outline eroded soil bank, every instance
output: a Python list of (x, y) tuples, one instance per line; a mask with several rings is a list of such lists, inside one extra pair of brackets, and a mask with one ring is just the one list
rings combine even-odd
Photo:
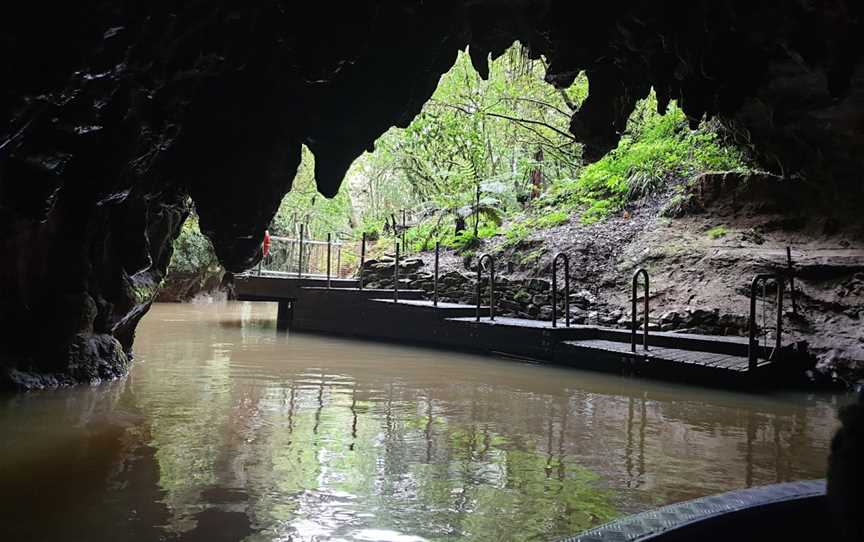
[[(460, 255), (449, 251), (442, 254), (439, 294), (443, 300), (473, 303), (476, 298), (476, 258), (484, 251), (495, 255), (497, 264), (496, 295), (500, 314), (549, 320), (552, 315), (551, 266), (554, 255), (563, 251), (571, 260), (571, 316), (574, 321), (629, 326), (631, 275), (640, 267), (647, 269), (651, 277), (650, 316), (653, 328), (711, 334), (747, 335), (750, 284), (757, 273), (788, 274), (787, 246), (793, 262), (794, 296), (788, 286), (784, 297), (783, 344), (803, 341), (817, 360), (817, 380), (831, 379), (851, 387), (864, 379), (864, 228), (859, 217), (835, 217), (819, 207), (806, 185), (784, 182), (770, 175), (709, 173), (684, 186), (635, 205), (621, 214), (590, 225), (581, 224), (578, 215), (559, 227), (536, 231), (514, 246), (507, 246), (502, 235), (488, 240), (475, 252)], [(417, 287), (432, 292), (433, 253), (422, 253), (401, 262), (402, 287)], [(392, 284), (392, 260), (370, 261), (365, 271), (368, 282), (386, 287)], [(774, 291), (765, 291), (766, 329), (773, 335)], [(761, 322), (763, 307), (760, 292), (757, 315)]]

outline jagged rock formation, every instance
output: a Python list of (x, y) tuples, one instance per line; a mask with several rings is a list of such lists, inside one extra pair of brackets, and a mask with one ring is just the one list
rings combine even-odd
[(825, 194), (860, 189), (864, 142), (864, 38), (861, 3), (853, 0), (646, 2), (615, 0), (585, 4), (558, 0), (391, 0), (298, 4), (273, 0), (251, 4), (226, 0), (192, 4), (86, 1), (46, 6), (31, 2), (8, 7), (0, 23), (3, 64), (0, 70), (0, 237), (0, 380), (7, 386), (39, 386), (110, 377), (124, 371), (138, 321), (148, 308), (169, 261), (171, 246), (193, 198), (203, 227), (228, 271), (237, 271), (257, 262), (260, 239), (296, 171), (303, 142), (315, 153), (318, 188), (325, 195), (335, 194), (350, 163), (390, 126), (406, 126), (433, 92), (439, 76), (453, 64), (458, 49), (468, 46), (476, 69), (485, 74), (488, 55), (499, 55), (517, 38), (533, 56), (546, 56), (549, 82), (566, 87), (582, 69), (590, 80), (590, 95), (571, 121), (571, 132), (584, 143), (585, 157), (594, 159), (613, 147), (636, 101), (655, 87), (661, 107), (676, 98), (695, 123), (706, 114), (719, 116), (756, 147), (770, 167), (789, 175), (799, 172), (826, 184)]

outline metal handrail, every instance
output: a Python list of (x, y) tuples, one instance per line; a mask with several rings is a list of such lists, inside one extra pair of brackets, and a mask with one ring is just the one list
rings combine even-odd
[(488, 260), (490, 265), (490, 320), (494, 321), (495, 317), (494, 310), (494, 294), (495, 272), (495, 262), (494, 257), (490, 254), (484, 254), (479, 257), (477, 264), (476, 309), (476, 321), (480, 322), (481, 294), (481, 280), (484, 260)]
[(438, 303), (438, 290), (439, 268), (439, 264), (440, 242), (436, 241), (435, 247), (434, 266), (433, 291), (433, 306), (437, 307)]
[[(271, 241), (275, 241), (291, 243), (295, 243), (299, 242), (299, 239), (288, 237), (271, 235)], [(307, 245), (326, 245), (327, 241), (308, 239), (303, 238), (303, 243)], [(346, 244), (337, 238), (331, 242), (333, 246), (342, 246)]]
[(791, 246), (786, 246), (787, 260), (787, 271), (789, 279), (790, 296), (793, 314), (798, 314), (796, 297), (797, 299), (794, 277), (795, 272), (791, 254)]
[(329, 290), (331, 287), (331, 233), (328, 232), (327, 235), (326, 268), (326, 286)]
[(399, 267), (400, 247), (398, 239), (395, 244), (395, 254), (394, 277), (394, 302), (398, 302), (399, 272)]
[(777, 284), (776, 305), (777, 312), (776, 317), (776, 328), (775, 345), (767, 359), (774, 360), (779, 354), (781, 350), (782, 340), (783, 295), (785, 288), (785, 281), (783, 276), (778, 274), (758, 274), (754, 278), (751, 284), (750, 293), (750, 307), (749, 322), (748, 345), (748, 370), (755, 370), (758, 365), (759, 352), (757, 335), (756, 310), (756, 300), (758, 289), (760, 283), (764, 285), (771, 279), (775, 280)]
[(638, 280), (640, 275), (644, 276), (644, 313), (643, 350), (648, 351), (649, 302), (649, 276), (647, 270), (640, 268), (633, 274), (632, 281), (631, 306), (631, 351), (636, 353), (637, 319), (637, 298)]
[(299, 280), (302, 276), (302, 264), (303, 256), (304, 234), (304, 224), (300, 224), (299, 248), (298, 255), (298, 266), (297, 277)]
[(405, 251), (407, 254), (406, 235), (407, 231), (406, 210), (403, 208), (401, 211), (402, 217), (401, 232), (402, 244)]
[(361, 245), (361, 249), (360, 264), (358, 276), (359, 282), (359, 289), (363, 290), (364, 286), (363, 281), (363, 277), (365, 264), (366, 244), (366, 235), (365, 231), (362, 235)]
[(552, 327), (557, 327), (557, 267), (559, 260), (564, 259), (565, 305), (565, 326), (570, 328), (570, 286), (569, 263), (569, 258), (564, 252), (560, 252), (553, 258), (552, 269)]
[(323, 234), (321, 240), (309, 239), (311, 231), (307, 224), (298, 224), (298, 236), (294, 237), (270, 235), (270, 253), (261, 259), (255, 269), (247, 272), (261, 276), (268, 275), (297, 279), (320, 279), (325, 282), (327, 278), (327, 265), (329, 260), (331, 287), (337, 287), (332, 280), (342, 278), (344, 274), (342, 266), (342, 250), (357, 248), (340, 239), (340, 234), (333, 232)]

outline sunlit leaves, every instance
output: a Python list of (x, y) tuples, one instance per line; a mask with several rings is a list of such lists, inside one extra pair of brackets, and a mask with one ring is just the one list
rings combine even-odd
[[(453, 68), (441, 77), (437, 90), (414, 121), (404, 130), (392, 129), (379, 139), (374, 153), (364, 155), (355, 166), (367, 183), (361, 207), (364, 222), (382, 223), (382, 218), (403, 208), (415, 209), (430, 204), (450, 217), (467, 215), (462, 209), (469, 206), (476, 207), (476, 184), (481, 183), (482, 206), (497, 208), (496, 220), (514, 206), (518, 195), (529, 190), (530, 172), (538, 167), (547, 170), (549, 178), (574, 175), (580, 166), (580, 147), (573, 142), (567, 131), (572, 104), (584, 99), (588, 87), (582, 78), (564, 95), (543, 80), (545, 69), (542, 61), (529, 59), (518, 44), (490, 65), (489, 79), (483, 82), (475, 72), (466, 53), (460, 54)], [(490, 214), (472, 209), (468, 215)], [(544, 160), (535, 158), (542, 149)]]

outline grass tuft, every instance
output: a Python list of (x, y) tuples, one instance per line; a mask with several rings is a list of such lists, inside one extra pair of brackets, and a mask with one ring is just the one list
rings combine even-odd
[(729, 233), (726, 227), (722, 225), (714, 227), (708, 230), (707, 234), (710, 239), (715, 240), (724, 237)]

